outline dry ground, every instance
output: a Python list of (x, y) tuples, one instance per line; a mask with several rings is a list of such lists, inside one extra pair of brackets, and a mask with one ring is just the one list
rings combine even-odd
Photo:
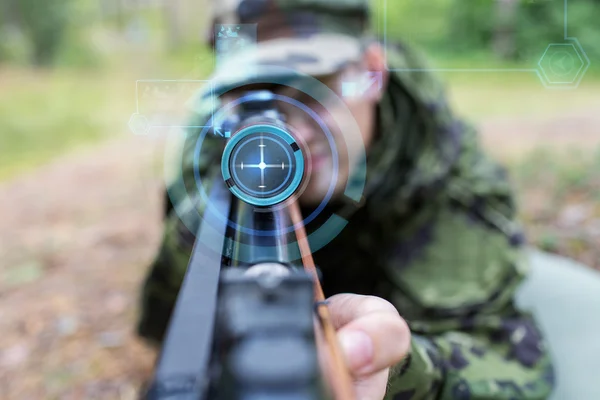
[(133, 399), (139, 384), (151, 369), (154, 353), (137, 340), (132, 331), (135, 318), (138, 286), (159, 242), (160, 234), (159, 198), (161, 178), (153, 166), (155, 143), (147, 138), (134, 137), (115, 141), (60, 160), (28, 175), (3, 184), (0, 188), (0, 271), (2, 279), (0, 283), (0, 399)]
[[(150, 373), (155, 354), (135, 337), (133, 333), (139, 284), (160, 240), (160, 199), (162, 175), (154, 160), (161, 154), (160, 139), (149, 137), (126, 137), (68, 156), (35, 171), (2, 184), (0, 188), (0, 367), (0, 399), (134, 399), (140, 384)], [(514, 153), (554, 138), (559, 147), (574, 145), (588, 148), (600, 145), (600, 116), (591, 111), (553, 119), (500, 119), (483, 121), (484, 143), (498, 154)], [(531, 209), (547, 203), (530, 192), (524, 206)], [(564, 127), (580, 132), (577, 137), (564, 135)], [(506, 139), (507, 132), (520, 138), (518, 142)], [(551, 210), (555, 215), (567, 212), (562, 210)]]

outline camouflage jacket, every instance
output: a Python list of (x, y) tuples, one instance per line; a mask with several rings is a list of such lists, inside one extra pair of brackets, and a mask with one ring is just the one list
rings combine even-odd
[[(350, 216), (348, 226), (331, 242), (313, 255), (323, 274), (323, 285), (327, 295), (343, 292), (376, 295), (391, 301), (409, 324), (413, 335), (411, 354), (391, 371), (386, 399), (545, 399), (553, 386), (553, 370), (542, 338), (532, 318), (514, 307), (513, 296), (525, 273), (522, 257), (523, 235), (515, 219), (515, 203), (505, 172), (482, 153), (474, 130), (454, 117), (446, 102), (442, 87), (430, 73), (410, 69), (423, 65), (417, 55), (402, 46), (389, 56), (390, 65), (406, 72), (394, 72), (378, 109), (378, 139), (369, 151), (365, 204)], [(163, 243), (144, 286), (139, 332), (146, 337), (161, 341), (189, 259), (193, 238), (171, 207), (167, 214)], [(219, 166), (220, 155), (217, 151), (202, 156), (200, 174), (214, 174), (212, 166)], [(193, 180), (190, 148), (182, 163), (185, 179)]]

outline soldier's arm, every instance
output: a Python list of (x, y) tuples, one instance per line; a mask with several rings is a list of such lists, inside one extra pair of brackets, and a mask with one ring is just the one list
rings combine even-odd
[[(533, 321), (526, 315), (518, 313), (510, 304), (503, 312), (477, 315), (466, 313), (462, 318), (458, 317), (454, 320), (440, 318), (435, 324), (424, 321), (413, 321), (413, 334), (411, 346), (411, 355), (391, 372), (387, 399), (543, 399), (547, 398), (553, 386), (552, 367), (540, 335)], [(449, 328), (443, 329), (445, 323)]]
[[(516, 219), (516, 211), (512, 190), (503, 169), (487, 158), (480, 148), (475, 131), (455, 118), (445, 98), (444, 88), (434, 75), (422, 69), (427, 63), (421, 56), (402, 45), (397, 52), (388, 52), (388, 63), (407, 72), (396, 72), (393, 77), (402, 86), (414, 109), (403, 111), (427, 121), (410, 129), (428, 126), (443, 134), (437, 137), (438, 147), (457, 150), (457, 159), (452, 159), (452, 151), (428, 160), (433, 170), (444, 159), (452, 165), (448, 175), (437, 182), (441, 188), (437, 195), (424, 197), (408, 220), (398, 224), (400, 231), (391, 239), (396, 246), (394, 252), (385, 256), (389, 278), (388, 297), (407, 321), (412, 331), (411, 355), (391, 371), (386, 399), (400, 400), (415, 399), (545, 399), (550, 393), (553, 383), (552, 367), (542, 338), (531, 316), (517, 310), (513, 303), (514, 294), (525, 273), (523, 254), (524, 239)], [(446, 127), (452, 127), (453, 137), (449, 139)], [(414, 131), (404, 131), (401, 135), (415, 135)], [(419, 129), (416, 136), (424, 134)]]
[(194, 240), (193, 236), (183, 224), (173, 209), (165, 218), (165, 224), (162, 242), (159, 251), (150, 268), (150, 272), (146, 277), (142, 291), (140, 313), (138, 324), (138, 334), (149, 341), (156, 343), (162, 342), (188, 264)]
[(507, 290), (499, 287), (496, 295), (505, 301), (492, 301), (480, 307), (457, 308), (457, 314), (451, 315), (442, 303), (437, 310), (431, 305), (424, 317), (408, 320), (412, 332), (411, 355), (391, 371), (387, 399), (472, 399), (546, 399), (553, 387), (553, 371), (543, 340), (533, 320), (528, 315), (518, 312), (506, 297), (514, 288), (516, 281), (507, 283)]
[(445, 193), (423, 209), (420, 221), (428, 221), (415, 230), (423, 239), (417, 249), (410, 252), (398, 252), (403, 258), (391, 257), (389, 268), (393, 281), (392, 300), (408, 323), (413, 334), (410, 356), (390, 374), (388, 399), (546, 399), (554, 385), (552, 367), (543, 339), (531, 317), (515, 308), (514, 295), (526, 271), (523, 250), (523, 236), (516, 221), (512, 193), (508, 183), (497, 184), (505, 179), (502, 169), (486, 158), (480, 150), (473, 130), (466, 129), (460, 159), (451, 175)]

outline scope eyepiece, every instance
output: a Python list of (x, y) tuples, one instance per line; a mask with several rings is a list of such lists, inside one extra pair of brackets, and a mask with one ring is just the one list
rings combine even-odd
[(223, 177), (230, 191), (241, 200), (254, 206), (269, 207), (282, 202), (289, 198), (299, 187), (304, 173), (304, 158), (300, 147), (292, 135), (282, 127), (265, 123), (258, 123), (244, 128), (233, 135), (226, 145), (221, 162), (221, 169)]

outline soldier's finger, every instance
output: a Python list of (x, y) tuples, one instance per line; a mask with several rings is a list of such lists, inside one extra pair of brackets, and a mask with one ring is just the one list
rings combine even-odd
[(355, 376), (364, 376), (391, 366), (402, 360), (407, 353), (410, 345), (410, 330), (393, 305), (387, 301), (378, 297), (352, 294), (339, 294), (328, 299), (328, 305), (334, 326), (338, 329), (338, 335), (342, 344), (350, 369)]
[(361, 317), (376, 312), (386, 312), (398, 316), (398, 313), (395, 307), (387, 301), (378, 297), (353, 294), (338, 294), (327, 299), (329, 309), (333, 324), (336, 329), (342, 327), (348, 323)]
[(351, 371), (355, 377), (362, 377), (367, 376), (397, 364), (406, 356), (410, 345), (410, 331), (405, 321), (397, 314), (386, 312), (375, 312), (358, 318), (348, 323), (338, 330), (338, 336)]

